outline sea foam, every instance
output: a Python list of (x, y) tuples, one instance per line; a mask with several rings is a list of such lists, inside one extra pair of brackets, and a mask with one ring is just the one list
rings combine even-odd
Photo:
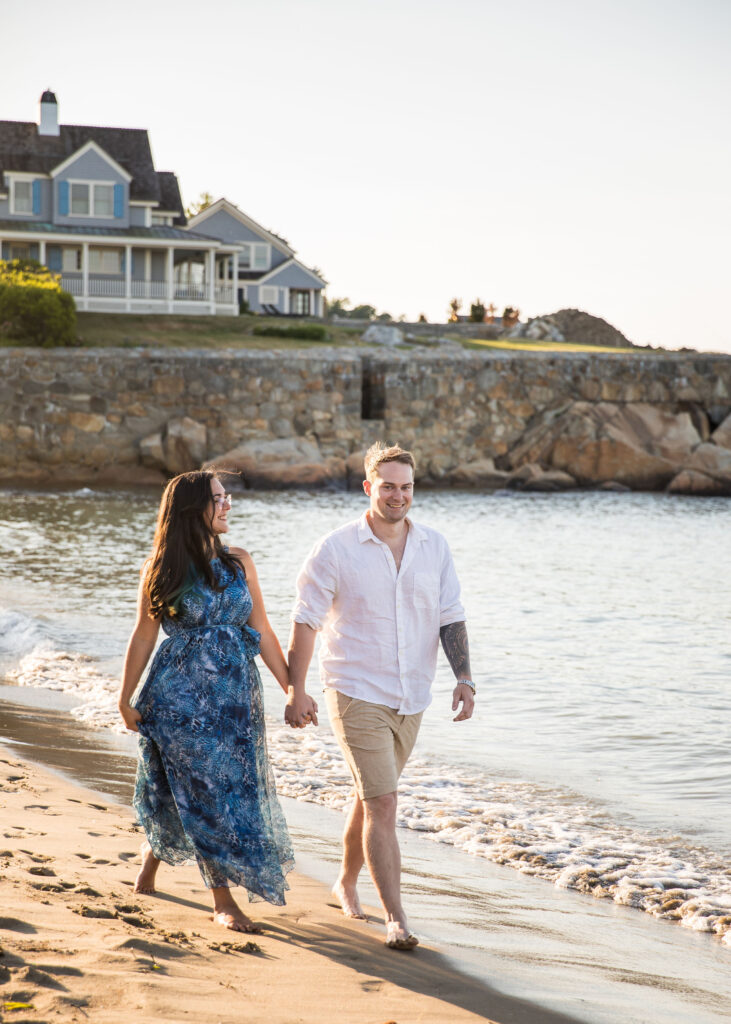
[[(689, 928), (718, 935), (726, 947), (731, 947), (731, 881), (725, 864), (710, 852), (674, 837), (654, 835), (611, 821), (603, 810), (573, 794), (516, 780), (496, 779), (480, 769), (470, 771), (423, 756), (410, 759), (399, 787), (399, 825), (420, 833), (426, 839), (447, 844), (467, 853), (547, 880), (559, 888), (570, 889), (638, 909)], [(328, 728), (293, 730), (268, 719), (269, 750), (280, 794), (345, 812), (352, 798), (352, 783), (335, 740)], [(71, 713), (93, 728), (125, 732), (117, 707), (118, 679), (101, 672), (95, 659), (86, 654), (52, 649), (45, 641), (23, 656), (7, 676), (18, 685), (41, 687), (76, 696), (80, 702)], [(32, 621), (18, 618), (20, 648), (37, 638)]]

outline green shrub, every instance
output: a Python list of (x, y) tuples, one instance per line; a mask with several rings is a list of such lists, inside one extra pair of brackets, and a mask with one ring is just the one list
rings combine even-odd
[(76, 345), (76, 311), (73, 297), (61, 289), (58, 277), (36, 262), (15, 260), (10, 262), (0, 261), (0, 335), (27, 345), (37, 345), (45, 347)]
[(318, 341), (327, 341), (327, 331), (325, 325), (311, 324), (289, 325), (260, 325), (254, 326), (252, 333), (257, 336), (291, 338)]

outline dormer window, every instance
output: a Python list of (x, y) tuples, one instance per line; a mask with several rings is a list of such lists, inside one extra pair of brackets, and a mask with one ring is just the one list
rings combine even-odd
[(11, 212), (14, 214), (33, 214), (33, 182), (30, 180), (23, 180), (13, 179), (12, 184), (12, 191)]
[(81, 182), (70, 181), (70, 216), (85, 216), (101, 218), (112, 218), (114, 214), (114, 185), (105, 183)]

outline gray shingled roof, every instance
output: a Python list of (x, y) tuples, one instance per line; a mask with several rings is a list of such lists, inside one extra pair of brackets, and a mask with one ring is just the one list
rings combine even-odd
[(160, 190), (160, 209), (168, 211), (180, 211), (178, 216), (174, 218), (174, 224), (178, 226), (184, 226), (188, 223), (185, 215), (178, 180), (176, 176), (173, 172), (165, 171), (158, 171), (157, 174)]
[[(155, 171), (147, 130), (75, 125), (60, 125), (60, 134), (56, 136), (40, 135), (37, 124), (30, 122), (0, 121), (0, 173), (11, 171), (49, 173), (58, 165), (90, 141), (94, 141), (131, 175), (130, 198), (160, 202), (162, 197), (160, 175)], [(168, 197), (172, 195), (170, 183), (166, 181), (163, 192)], [(183, 213), (182, 202), (176, 206), (164, 206), (169, 209), (179, 209)], [(172, 177), (171, 172), (160, 172)]]
[(208, 242), (221, 240), (203, 234), (165, 225), (157, 225), (152, 227), (134, 226), (127, 228), (113, 228), (89, 226), (64, 226), (46, 222), (11, 220), (0, 220), (0, 235), (4, 232), (26, 232), (38, 234), (77, 235), (84, 235), (101, 237), (126, 238), (183, 240), (189, 242), (197, 240)]

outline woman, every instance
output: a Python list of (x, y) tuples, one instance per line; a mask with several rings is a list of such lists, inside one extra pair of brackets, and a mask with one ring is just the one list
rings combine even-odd
[[(251, 899), (264, 899), (276, 905), (284, 904), (285, 873), (293, 867), (292, 850), (267, 757), (261, 682), (253, 657), (258, 653), (286, 693), (289, 675), (281, 647), (268, 621), (253, 561), (244, 549), (223, 547), (220, 537), (227, 532), (231, 500), (213, 471), (183, 473), (169, 482), (162, 499), (152, 553), (142, 571), (137, 621), (128, 646), (118, 706), (127, 728), (141, 734), (134, 806), (149, 841), (142, 846), (142, 865), (134, 888), (139, 893), (152, 893), (159, 862), (177, 864), (194, 857), (213, 898), (213, 921), (236, 931), (261, 931), (239, 908), (229, 889), (230, 884), (244, 885)], [(168, 637), (161, 645), (134, 705), (130, 701), (154, 648), (161, 623)]]

